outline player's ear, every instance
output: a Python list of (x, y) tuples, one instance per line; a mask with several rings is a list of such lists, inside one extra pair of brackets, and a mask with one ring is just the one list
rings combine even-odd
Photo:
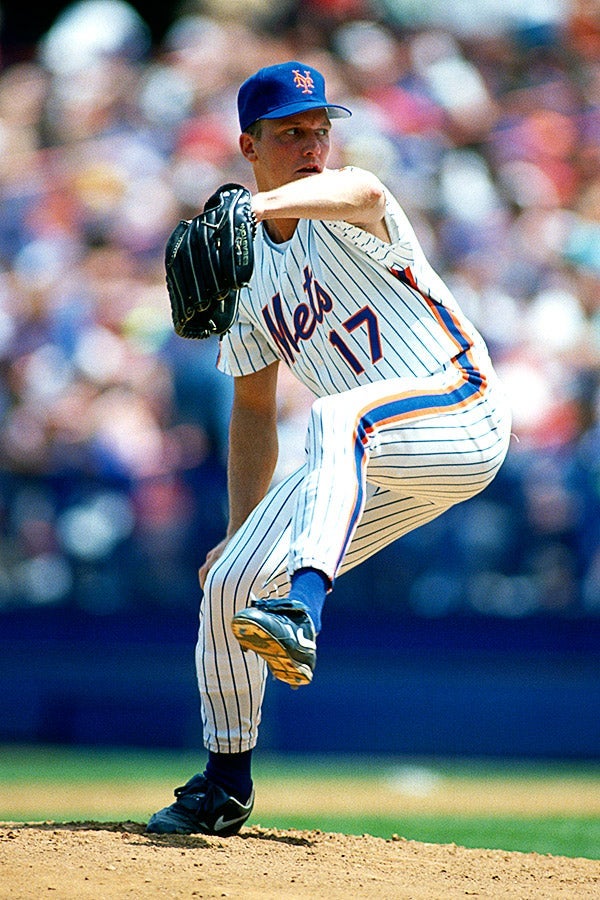
[(244, 157), (251, 162), (254, 162), (256, 158), (256, 153), (254, 145), (255, 141), (254, 137), (247, 132), (243, 132), (240, 136), (239, 141), (240, 149)]

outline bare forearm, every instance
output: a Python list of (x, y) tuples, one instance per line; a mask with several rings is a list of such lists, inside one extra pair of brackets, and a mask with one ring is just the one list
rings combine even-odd
[(228, 465), (229, 519), (227, 535), (231, 537), (243, 523), (247, 517), (268, 491), (276, 464), (278, 455), (278, 447), (276, 423), (266, 419), (262, 423), (256, 413), (243, 410), (238, 410), (233, 412), (230, 428), (230, 445)]
[(294, 181), (268, 191), (257, 192), (253, 199), (253, 208), (258, 221), (274, 218), (340, 220), (356, 224), (364, 224), (381, 220), (385, 211), (385, 196), (380, 182), (370, 173), (358, 170), (329, 170)]
[(228, 467), (229, 519), (226, 536), (208, 554), (199, 571), (200, 585), (204, 588), (208, 573), (223, 553), (229, 541), (269, 489), (278, 454), (277, 427), (277, 414), (275, 400), (275, 390), (277, 378), (277, 364), (273, 365), (257, 373), (235, 379), (236, 384), (231, 418)]

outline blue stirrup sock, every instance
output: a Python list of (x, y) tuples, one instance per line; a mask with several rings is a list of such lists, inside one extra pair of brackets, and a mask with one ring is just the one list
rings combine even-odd
[(331, 585), (329, 577), (319, 570), (307, 567), (298, 570), (292, 575), (289, 599), (300, 601), (305, 605), (314, 624), (317, 634), (321, 629), (321, 616), (327, 593)]
[(249, 800), (253, 785), (251, 775), (252, 749), (239, 753), (220, 753), (209, 751), (208, 760), (204, 774), (210, 781), (219, 786), (244, 805)]

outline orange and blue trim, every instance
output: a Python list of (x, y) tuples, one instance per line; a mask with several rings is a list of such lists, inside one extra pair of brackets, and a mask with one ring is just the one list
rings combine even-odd
[[(443, 391), (420, 392), (414, 391), (394, 395), (362, 410), (359, 415), (354, 431), (354, 452), (357, 488), (355, 501), (346, 529), (346, 536), (336, 564), (336, 571), (341, 564), (362, 512), (365, 500), (365, 479), (362, 474), (367, 461), (366, 449), (373, 433), (380, 427), (428, 415), (465, 408), (479, 398), (486, 385), (486, 378), (479, 370), (472, 353), (472, 343), (462, 329), (458, 320), (451, 310), (429, 297), (423, 296), (432, 313), (456, 347), (457, 353), (452, 361), (457, 370), (457, 379)], [(410, 286), (418, 290), (413, 280)]]

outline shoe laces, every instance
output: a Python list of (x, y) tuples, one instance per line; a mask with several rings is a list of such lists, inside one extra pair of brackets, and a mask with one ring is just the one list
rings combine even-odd
[(308, 615), (307, 610), (302, 602), (286, 598), (281, 599), (277, 598), (273, 599), (267, 599), (257, 598), (252, 601), (252, 607), (264, 611), (276, 614), (280, 614), (296, 616), (300, 614)]
[(178, 800), (182, 798), (196, 796), (194, 797), (203, 798), (209, 795), (216, 786), (202, 774), (199, 774), (194, 776), (184, 785), (178, 787), (173, 791)]

